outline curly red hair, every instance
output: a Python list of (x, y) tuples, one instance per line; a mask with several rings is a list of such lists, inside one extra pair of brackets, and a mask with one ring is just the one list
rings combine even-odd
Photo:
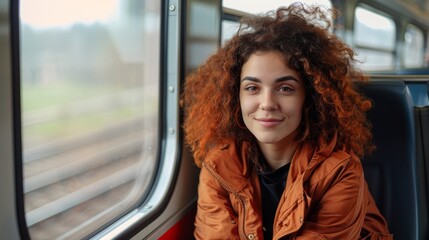
[[(244, 141), (253, 142), (254, 152), (256, 148), (254, 136), (245, 128), (240, 111), (239, 94), (240, 76), (242, 67), (252, 53), (259, 51), (279, 51), (283, 56), (288, 66), (299, 73), (305, 83), (306, 93), (302, 121), (300, 125), (297, 141), (315, 144), (327, 144), (336, 136), (336, 149), (345, 149), (361, 157), (372, 150), (370, 124), (366, 118), (365, 112), (371, 108), (371, 102), (358, 91), (358, 82), (366, 82), (366, 77), (353, 65), (356, 61), (354, 51), (329, 31), (330, 22), (325, 10), (318, 7), (306, 7), (301, 4), (295, 4), (285, 8), (281, 8), (266, 15), (244, 19), (237, 34), (186, 79), (182, 100), (185, 116), (184, 129), (186, 142), (194, 153), (195, 162), (200, 165), (211, 146), (225, 139), (233, 139), (239, 144)], [(331, 9), (330, 13), (337, 13)]]

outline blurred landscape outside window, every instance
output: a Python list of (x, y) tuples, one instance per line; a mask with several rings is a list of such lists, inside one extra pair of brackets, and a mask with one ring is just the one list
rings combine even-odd
[(135, 208), (143, 201), (149, 190), (157, 165), (159, 141), (160, 43), (160, 16), (161, 0), (62, 0), (21, 0), (20, 5), (20, 51), (23, 169), (26, 222), (32, 239), (81, 239)]

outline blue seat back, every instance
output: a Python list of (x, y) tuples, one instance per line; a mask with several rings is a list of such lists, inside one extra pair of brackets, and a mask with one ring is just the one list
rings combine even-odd
[(364, 86), (364, 93), (373, 100), (374, 105), (372, 110), (367, 114), (373, 126), (373, 140), (377, 148), (372, 155), (362, 160), (364, 168), (366, 180), (380, 210), (388, 222), (390, 231), (394, 234), (394, 239), (399, 240), (410, 240), (419, 239), (419, 201), (418, 184), (419, 174), (416, 162), (416, 140), (412, 97), (408, 88), (403, 81), (393, 80), (375, 80)]

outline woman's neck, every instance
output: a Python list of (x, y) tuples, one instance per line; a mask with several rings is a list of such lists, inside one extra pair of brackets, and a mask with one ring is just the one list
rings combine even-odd
[(290, 163), (297, 148), (298, 144), (299, 143), (295, 140), (291, 140), (293, 141), (286, 141), (282, 143), (267, 144), (265, 143), (259, 143), (259, 147), (262, 153), (263, 154), (267, 164), (270, 168), (272, 171), (276, 170), (285, 165), (289, 163)]

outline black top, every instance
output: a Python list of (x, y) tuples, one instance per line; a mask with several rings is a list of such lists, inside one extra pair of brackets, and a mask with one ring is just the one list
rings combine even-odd
[(263, 226), (264, 239), (272, 239), (273, 235), (273, 223), (278, 205), (286, 185), (286, 181), (290, 166), (290, 163), (289, 163), (272, 172), (264, 171), (258, 174), (260, 182), (262, 199), (261, 198), (262, 204)]

